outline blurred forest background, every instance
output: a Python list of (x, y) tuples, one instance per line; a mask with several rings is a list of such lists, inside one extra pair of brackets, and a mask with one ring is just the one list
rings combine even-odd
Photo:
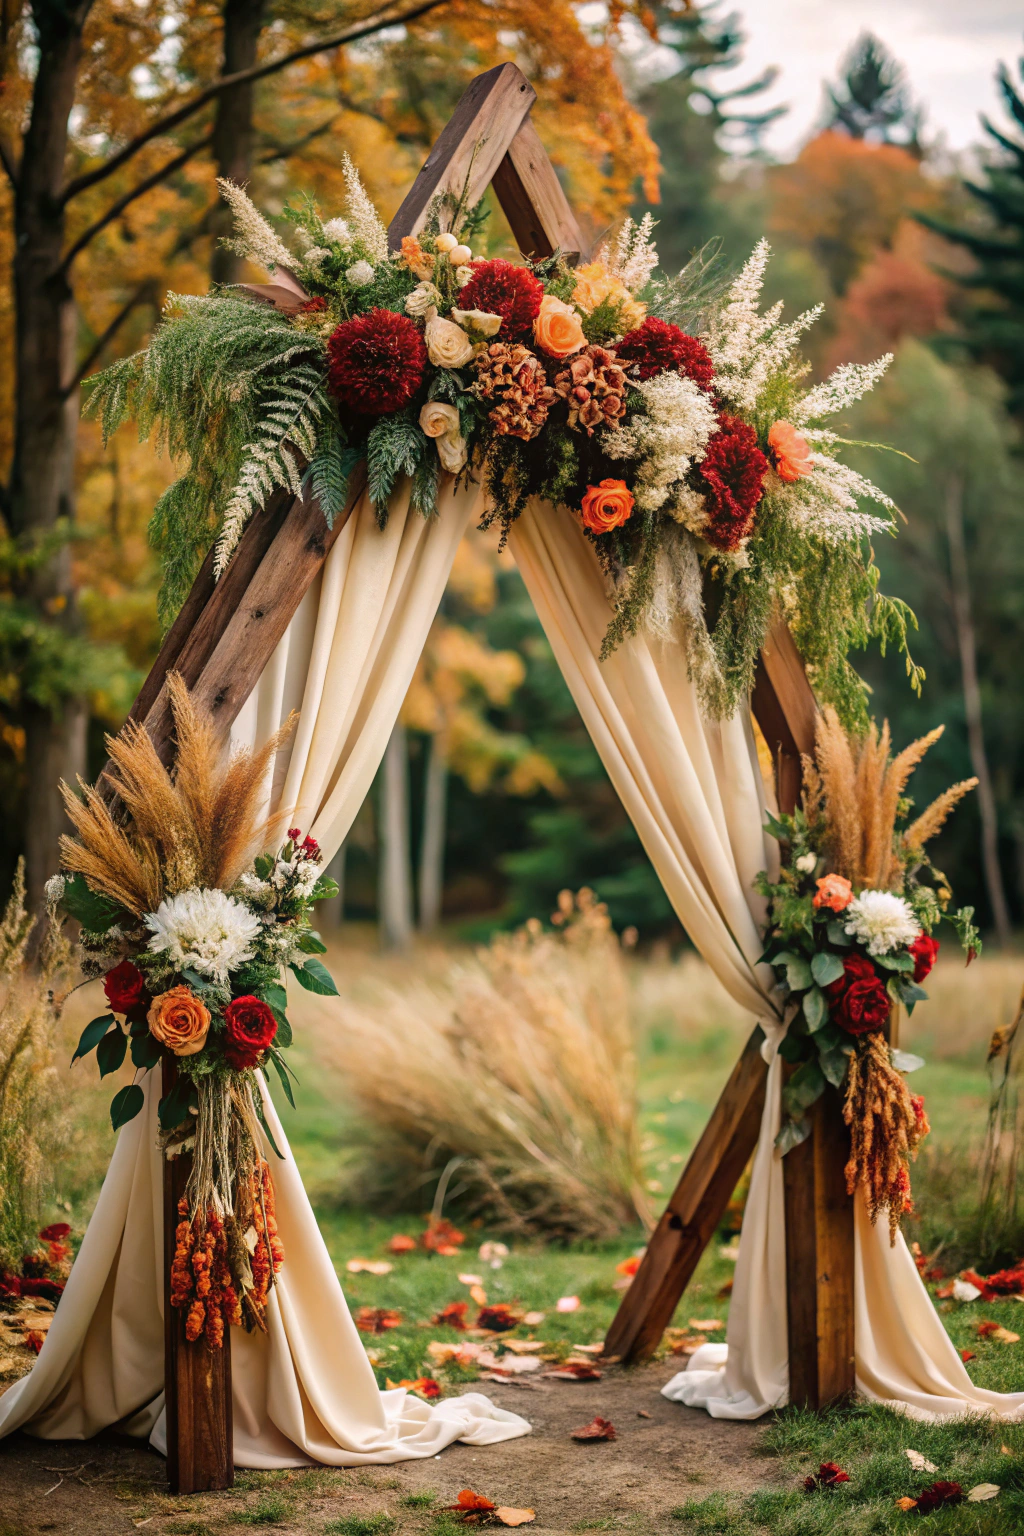
[[(1024, 111), (1018, 78), (996, 60), (1006, 110), (962, 161), (945, 153), (883, 44), (865, 35), (837, 64), (814, 134), (790, 163), (772, 163), (761, 142), (774, 113), (758, 106), (767, 81), (744, 72), (742, 22), (720, 4), (616, 5), (593, 26), (566, 0), (427, 0), (381, 7), (370, 0), (69, 0), (66, 6), (12, 1), (0, 17), (3, 84), (0, 104), (0, 651), (0, 892), (25, 853), (32, 896), (55, 866), (58, 777), (98, 771), (104, 732), (119, 726), (158, 646), (155, 564), (145, 526), (172, 469), (125, 430), (104, 451), (96, 424), (81, 415), (82, 382), (100, 366), (144, 344), (167, 295), (257, 276), (217, 244), (225, 224), (214, 176), (231, 175), (270, 213), (307, 188), (329, 214), (341, 204), (341, 151), (349, 149), (386, 218), (390, 217), (469, 79), (492, 64), (515, 57), (539, 90), (534, 118), (588, 232), (596, 241), (627, 212), (654, 208), (663, 265), (674, 270), (710, 240), (722, 240), (722, 263), (737, 267), (763, 232), (775, 248), (767, 296), (794, 311), (824, 300), (827, 314), (809, 338), (815, 371), (895, 351), (890, 378), (841, 429), (901, 449), (870, 468), (906, 515), (899, 539), (876, 550), (887, 588), (910, 601), (921, 623), (913, 648), (928, 677), (919, 702), (894, 657), (865, 656), (862, 669), (900, 744), (942, 720), (948, 732), (921, 772), (924, 798), (974, 772), (982, 785), (946, 835), (938, 862), (1002, 944), (1024, 920), (1024, 731), (1017, 671), (1024, 646), (1024, 508), (1019, 487), (1024, 385)], [(377, 782), (337, 862), (345, 920), (380, 923), (386, 945), (401, 948), (417, 926), (474, 938), (550, 910), (561, 887), (593, 886), (619, 930), (636, 928), (641, 944), (681, 940), (678, 926), (580, 723), (517, 574), (489, 536), (468, 538)], [(478, 249), (506, 254), (510, 236), (495, 206)]]

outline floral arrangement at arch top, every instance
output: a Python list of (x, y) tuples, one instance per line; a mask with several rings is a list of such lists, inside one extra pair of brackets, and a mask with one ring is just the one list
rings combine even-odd
[[(90, 395), (108, 435), (130, 414), (187, 466), (156, 507), (151, 532), (164, 557), (163, 619), (172, 619), (211, 541), (222, 572), (247, 522), (275, 487), (312, 488), (329, 523), (343, 510), (353, 466), (365, 459), (369, 492), (382, 524), (400, 476), (408, 476), (412, 503), (427, 517), (435, 511), (441, 474), (484, 477), (489, 500), (484, 520), (508, 529), (533, 495), (572, 510), (593, 542), (613, 590), (614, 612), (603, 654), (642, 627), (681, 638), (706, 711), (729, 715), (751, 688), (757, 654), (777, 607), (788, 617), (819, 694), (851, 721), (866, 722), (862, 688), (846, 657), (873, 635), (906, 648), (909, 609), (880, 593), (869, 538), (894, 529), (890, 498), (837, 456), (842, 440), (823, 422), (874, 386), (889, 362), (843, 366), (823, 384), (808, 387), (796, 344), (821, 307), (784, 323), (781, 304), (759, 310), (769, 251), (763, 240), (731, 285), (702, 253), (674, 279), (658, 273), (653, 218), (626, 222), (615, 241), (575, 270), (560, 256), (519, 264), (473, 256), (485, 214), (453, 196), (434, 199), (423, 231), (395, 249), (348, 158), (346, 215), (325, 220), (309, 198), (282, 210), (295, 235), (289, 247), (238, 186), (220, 183), (236, 215), (234, 249), (273, 274), (285, 270), (297, 291), (286, 313), (228, 287), (203, 297), (173, 296), (149, 348), (93, 378)], [(708, 582), (715, 590), (710, 624), (703, 598)]]
[(911, 1208), (909, 1165), (929, 1127), (922, 1098), (910, 1092), (904, 1075), (924, 1062), (890, 1044), (887, 1035), (893, 1015), (903, 1008), (909, 1013), (928, 996), (921, 984), (931, 972), (941, 946), (933, 933), (943, 920), (952, 924), (970, 961), (981, 948), (971, 908), (951, 909), (951, 888), (923, 851), (959, 800), (978, 783), (974, 778), (952, 786), (915, 818), (905, 788), (917, 764), (942, 733), (941, 726), (892, 757), (888, 724), (850, 735), (830, 709), (818, 720), (815, 759), (804, 758), (803, 804), (791, 815), (769, 816), (768, 829), (780, 842), (785, 856), (776, 882), (762, 872), (756, 887), (768, 900), (768, 928), (763, 958), (772, 966), (785, 1003), (788, 1028), (779, 1053), (793, 1069), (783, 1089), (783, 1124), (775, 1143), (784, 1155), (811, 1132), (807, 1112), (830, 1084), (844, 1094), (843, 1115), (852, 1137), (846, 1177), (849, 1194), (863, 1188), (873, 1223), (885, 1209), (893, 1241), (901, 1216)]
[(284, 1257), (276, 1227), (272, 1176), (261, 1149), (264, 1139), (274, 1148), (257, 1076), (273, 1068), (290, 1103), (295, 1104), (283, 1053), (292, 1043), (284, 979), (288, 971), (305, 990), (333, 996), (337, 988), (319, 957), (326, 949), (309, 921), (313, 903), (338, 889), (323, 873), (315, 840), (291, 828), (282, 846), (260, 813), (267, 767), (293, 721), (256, 752), (241, 751), (224, 760), (210, 716), (196, 710), (181, 679), (173, 674), (168, 679), (178, 747), (172, 773), (163, 766), (144, 727), (130, 721), (109, 743), (109, 788), (118, 810), (95, 787), (80, 785), (81, 798), (64, 785), (65, 805), (76, 835), (62, 838), (62, 870), (46, 886), (51, 912), (80, 922), (77, 956), (85, 980), (101, 978), (108, 1011), (85, 1025), (73, 1061), (95, 1051), (101, 1078), (120, 1069), (129, 1055), (137, 1079), (114, 1094), (110, 1116), (115, 1131), (140, 1113), (145, 1099), (139, 1077), (166, 1062), (174, 1063), (173, 1084), (158, 1102), (160, 1141), (167, 1158), (192, 1152), (192, 1166), (181, 1202), (171, 1273), (171, 1302), (186, 1312), (186, 1336), (220, 1348), (228, 1324), (264, 1329), (268, 1293)]

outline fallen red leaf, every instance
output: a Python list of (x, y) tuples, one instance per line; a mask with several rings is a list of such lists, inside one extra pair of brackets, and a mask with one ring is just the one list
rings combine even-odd
[(550, 1377), (567, 1380), (591, 1381), (601, 1379), (601, 1372), (588, 1363), (568, 1361), (555, 1369), (546, 1373)]
[(476, 1327), (498, 1332), (509, 1331), (517, 1327), (523, 1319), (520, 1311), (508, 1304), (498, 1303), (482, 1307), (476, 1319)]
[(958, 1482), (938, 1480), (917, 1495), (917, 1507), (921, 1512), (926, 1513), (944, 1506), (956, 1504), (963, 1501), (964, 1496), (962, 1487)]
[(458, 1230), (444, 1217), (428, 1219), (426, 1230), (419, 1240), (425, 1249), (447, 1256), (454, 1255), (465, 1241), (464, 1234)]
[(633, 1277), (636, 1274), (640, 1266), (641, 1260), (640, 1256), (633, 1255), (616, 1265), (616, 1273), (625, 1276)]
[(977, 1358), (976, 1353), (966, 1348), (960, 1350), (961, 1359), (966, 1363), (971, 1360)]
[(433, 1324), (439, 1326), (447, 1326), (463, 1332), (466, 1328), (466, 1318), (468, 1311), (468, 1303), (464, 1301), (457, 1301), (446, 1304), (432, 1320)]
[(987, 1277), (978, 1274), (972, 1270), (962, 1271), (961, 1278), (978, 1287), (982, 1294), (982, 1299), (988, 1301), (1007, 1296), (1012, 1296), (1024, 1293), (1024, 1266), (1019, 1265), (1012, 1268), (999, 1271)]
[(979, 1337), (984, 1338), (989, 1336), (998, 1332), (1002, 1325), (994, 1321), (988, 1320), (982, 1320), (977, 1323), (976, 1327), (976, 1331)]
[(612, 1423), (600, 1416), (596, 1416), (589, 1424), (571, 1431), (571, 1438), (577, 1441), (596, 1441), (600, 1440), (609, 1441), (616, 1439), (616, 1431)]
[(359, 1309), (355, 1318), (357, 1328), (361, 1331), (372, 1334), (380, 1334), (402, 1325), (402, 1316), (400, 1312), (387, 1309), (364, 1306)]

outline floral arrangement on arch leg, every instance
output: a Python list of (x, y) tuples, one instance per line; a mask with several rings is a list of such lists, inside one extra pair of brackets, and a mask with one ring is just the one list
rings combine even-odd
[[(399, 477), (408, 476), (413, 507), (428, 517), (436, 510), (441, 474), (485, 478), (489, 504), (484, 520), (507, 530), (534, 496), (577, 515), (608, 576), (615, 606), (602, 655), (644, 626), (682, 639), (706, 712), (729, 715), (752, 687), (757, 654), (777, 606), (788, 616), (821, 697), (864, 724), (863, 689), (845, 658), (874, 634), (905, 647), (909, 610), (880, 594), (868, 539), (896, 525), (890, 498), (840, 458), (843, 440), (823, 423), (874, 386), (890, 360), (841, 367), (828, 381), (808, 388), (798, 339), (818, 317), (821, 306), (785, 323), (781, 304), (759, 308), (770, 248), (762, 240), (735, 280), (726, 284), (703, 254), (675, 277), (659, 274), (652, 216), (626, 222), (615, 240), (574, 270), (561, 255), (522, 263), (474, 257), (472, 246), (487, 215), (454, 195), (435, 198), (422, 231), (395, 248), (348, 159), (345, 216), (324, 220), (310, 198), (282, 210), (294, 240), (289, 247), (238, 186), (220, 183), (237, 219), (233, 248), (271, 273), (289, 270), (298, 290), (283, 313), (239, 289), (173, 297), (148, 349), (109, 368), (89, 382), (107, 436), (131, 414), (187, 467), (157, 505), (151, 530), (164, 555), (163, 618), (171, 621), (210, 542), (223, 572), (249, 519), (277, 486), (314, 492), (330, 525), (345, 506), (351, 470), (365, 459), (369, 492), (382, 525)], [(710, 627), (702, 594), (708, 581), (716, 588)]]
[(804, 800), (793, 815), (769, 816), (768, 828), (785, 853), (778, 882), (761, 873), (756, 886), (770, 904), (764, 959), (771, 964), (786, 1002), (788, 1029), (779, 1053), (794, 1069), (783, 1089), (783, 1124), (775, 1143), (784, 1155), (811, 1132), (806, 1113), (830, 1084), (844, 1092), (843, 1114), (852, 1139), (846, 1177), (849, 1193), (862, 1187), (873, 1222), (886, 1209), (892, 1241), (903, 1213), (911, 1208), (909, 1164), (928, 1128), (923, 1099), (911, 1093), (904, 1075), (924, 1062), (891, 1046), (886, 1035), (895, 1009), (913, 1010), (927, 995), (922, 986), (940, 951), (932, 932), (943, 919), (953, 925), (970, 961), (981, 948), (971, 908), (950, 910), (952, 894), (944, 876), (932, 866), (923, 850), (960, 799), (978, 783), (973, 779), (953, 785), (913, 820), (905, 788), (917, 764), (942, 733), (941, 726), (892, 757), (888, 724), (850, 736), (831, 709), (818, 720), (815, 759), (804, 758)]
[[(264, 1329), (267, 1298), (284, 1253), (277, 1235), (272, 1177), (261, 1150), (263, 1136), (274, 1147), (255, 1073), (274, 1068), (290, 1103), (294, 1103), (284, 1051), (292, 1043), (284, 978), (288, 970), (305, 990), (334, 996), (337, 988), (318, 956), (326, 950), (309, 920), (313, 902), (337, 893), (336, 884), (322, 875), (319, 846), (293, 828), (276, 852), (264, 852), (273, 830), (260, 816), (267, 765), (295, 722), (291, 721), (258, 752), (221, 753), (211, 717), (197, 711), (180, 676), (168, 677), (178, 747), (173, 772), (164, 768), (144, 727), (131, 721), (107, 743), (111, 762), (107, 795), (80, 783), (81, 798), (64, 785), (65, 804), (76, 835), (62, 839), (62, 871), (47, 884), (52, 912), (79, 921), (78, 959), (85, 979), (102, 978), (109, 1010), (84, 1027), (73, 1061), (95, 1050), (101, 1078), (119, 1069), (128, 1055), (140, 1073), (173, 1059), (175, 1080), (158, 1107), (161, 1147), (169, 1159), (191, 1151), (192, 1165), (181, 1203), (171, 1273), (171, 1303), (187, 1312), (186, 1336), (219, 1348), (228, 1324)], [(145, 1094), (137, 1081), (117, 1091), (110, 1107), (115, 1131), (140, 1112)]]

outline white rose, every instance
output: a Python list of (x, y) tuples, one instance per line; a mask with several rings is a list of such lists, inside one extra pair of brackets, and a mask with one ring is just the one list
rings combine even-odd
[(435, 311), (434, 317), (428, 317), (425, 329), (425, 338), (429, 360), (437, 367), (452, 369), (464, 366), (473, 357), (473, 346), (466, 332), (452, 321), (438, 318)]
[(478, 310), (471, 310), (467, 311), (453, 308), (451, 312), (453, 318), (460, 326), (486, 337), (496, 335), (502, 323), (502, 316)]
[(374, 275), (374, 268), (367, 260), (359, 260), (346, 270), (345, 277), (351, 285), (358, 288), (365, 287), (373, 281)]
[(435, 439), (439, 457), (443, 468), (450, 473), (456, 474), (466, 465), (468, 453), (466, 441), (458, 432), (453, 432)]
[(443, 232), (436, 236), (434, 243), (435, 250), (443, 254), (450, 253), (458, 244), (457, 238), (449, 232)]
[(420, 282), (407, 296), (405, 303), (406, 313), (413, 317), (422, 318), (431, 308), (435, 308), (442, 300), (442, 295), (433, 283), (425, 280)]
[(439, 438), (447, 434), (457, 433), (459, 428), (459, 415), (457, 409), (451, 405), (435, 400), (427, 402), (422, 408), (419, 417), (419, 425), (428, 437)]

